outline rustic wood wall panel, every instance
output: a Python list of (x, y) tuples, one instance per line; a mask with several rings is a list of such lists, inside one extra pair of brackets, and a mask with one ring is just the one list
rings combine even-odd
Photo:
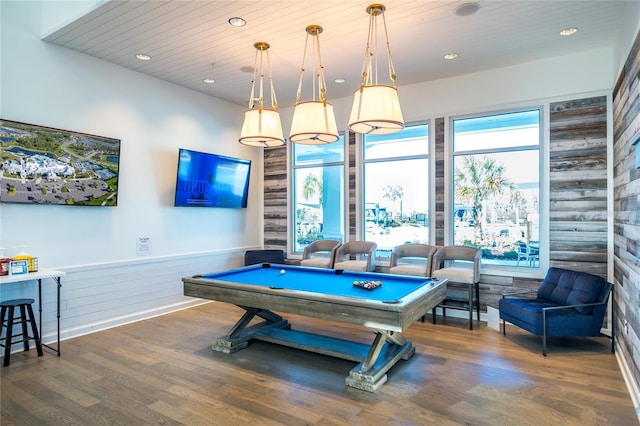
[(287, 150), (286, 146), (276, 148), (264, 149), (264, 243), (265, 248), (278, 249), (287, 250), (287, 169)]
[(445, 215), (445, 172), (444, 168), (445, 164), (444, 138), (445, 118), (437, 118), (435, 121), (435, 146), (433, 154), (435, 158), (435, 180), (434, 184), (435, 196), (435, 205), (434, 220), (430, 221), (434, 227), (435, 235), (435, 245), (444, 245)]
[[(640, 385), (640, 367), (639, 362), (640, 348), (640, 258), (640, 169), (635, 167), (635, 149), (640, 149), (640, 145), (635, 147), (631, 144), (640, 133), (640, 34), (639, 32), (613, 92), (614, 136), (614, 195), (614, 261), (615, 309), (618, 349), (623, 355), (637, 385)], [(623, 326), (628, 323), (628, 330)]]
[(356, 134), (348, 131), (348, 156), (347, 160), (348, 168), (348, 215), (348, 237), (345, 241), (356, 240), (357, 220), (357, 199), (358, 199), (356, 191), (357, 170), (356, 165)]
[(607, 119), (606, 96), (590, 98), (553, 103), (550, 106), (550, 164), (549, 168), (550, 188), (549, 222), (550, 230), (549, 249), (551, 266), (584, 271), (607, 277)]

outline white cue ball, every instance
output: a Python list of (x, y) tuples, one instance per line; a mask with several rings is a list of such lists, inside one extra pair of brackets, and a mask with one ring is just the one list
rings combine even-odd
[(286, 272), (284, 269), (281, 269), (280, 272), (280, 274), (284, 275)]

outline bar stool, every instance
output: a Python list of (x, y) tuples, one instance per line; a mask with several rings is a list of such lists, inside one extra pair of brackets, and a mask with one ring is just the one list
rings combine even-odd
[[(24, 351), (29, 351), (29, 341), (34, 340), (38, 356), (43, 356), (43, 351), (32, 307), (35, 299), (15, 299), (0, 302), (0, 317), (2, 321), (2, 328), (6, 328), (6, 332), (5, 337), (0, 338), (0, 346), (4, 346), (4, 359), (3, 366), (9, 366), (10, 362), (11, 345), (22, 342), (24, 347)], [(21, 325), (22, 331), (22, 339), (13, 341), (14, 337), (19, 337), (13, 335), (14, 321), (18, 321)], [(28, 335), (27, 320), (31, 326), (32, 336)], [(20, 315), (15, 318), (15, 308), (18, 307)]]

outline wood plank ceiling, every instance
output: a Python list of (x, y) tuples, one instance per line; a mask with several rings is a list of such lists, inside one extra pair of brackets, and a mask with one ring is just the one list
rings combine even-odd
[[(281, 107), (293, 105), (299, 77), (307, 25), (318, 24), (324, 28), (320, 40), (328, 87), (328, 99), (350, 96), (359, 85), (369, 17), (365, 10), (370, 2), (352, 1), (309, 2), (305, 1), (136, 1), (101, 1), (94, 10), (71, 22), (61, 23), (58, 29), (42, 37), (46, 41), (240, 105), (248, 103), (252, 73), (244, 70), (253, 68), (254, 42), (265, 41), (271, 44), (270, 55), (275, 89)], [(623, 1), (478, 1), (479, 11), (467, 16), (459, 16), (455, 10), (467, 2), (460, 1), (423, 1), (393, 0), (385, 3), (390, 46), (397, 72), (399, 86), (447, 77), (613, 45), (619, 25), (631, 3)], [(243, 28), (232, 27), (227, 21), (236, 15), (248, 21)], [(570, 37), (560, 37), (559, 31), (568, 27), (579, 27), (578, 33)], [(303, 87), (303, 97), (311, 98), (311, 75), (304, 75), (308, 86)], [(442, 56), (450, 52), (458, 52), (458, 59), (446, 62)], [(137, 53), (147, 53), (152, 59), (144, 62), (134, 58)], [(386, 63), (381, 59), (379, 75), (386, 77)], [(215, 78), (215, 84), (202, 83), (205, 78)], [(346, 79), (344, 85), (333, 82), (338, 77)]]

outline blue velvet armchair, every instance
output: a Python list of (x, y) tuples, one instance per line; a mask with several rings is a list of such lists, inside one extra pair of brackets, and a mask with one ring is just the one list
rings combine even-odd
[[(517, 294), (505, 295), (499, 302), (499, 313), (502, 320), (503, 334), (506, 334), (506, 321), (542, 338), (544, 357), (547, 353), (547, 336), (577, 336), (581, 337), (602, 336), (601, 329), (606, 311), (608, 299), (613, 286), (601, 277), (583, 272), (579, 272), (552, 267), (548, 271), (544, 280), (539, 287), (535, 298), (513, 297)], [(611, 340), (611, 349), (614, 353), (614, 343), (612, 335)]]

